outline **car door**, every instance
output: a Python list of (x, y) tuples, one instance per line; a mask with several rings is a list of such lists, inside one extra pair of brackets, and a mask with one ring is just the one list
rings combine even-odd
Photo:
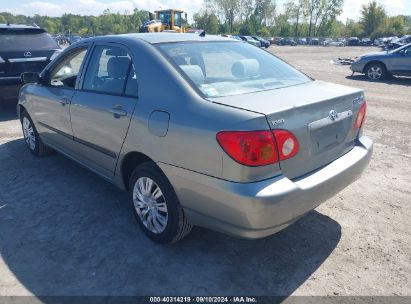
[(79, 79), (79, 75), (87, 53), (89, 45), (83, 45), (74, 49), (58, 60), (47, 70), (43, 74), (43, 79), (41, 84), (36, 85), (33, 95), (29, 97), (32, 101), (34, 120), (40, 133), (44, 142), (50, 145), (65, 149), (70, 148), (73, 134), (72, 133), (70, 114), (70, 103), (75, 91), (76, 84)]
[(74, 140), (81, 144), (77, 149), (78, 156), (90, 167), (108, 178), (114, 174), (116, 163), (129, 126), (131, 117), (137, 101), (136, 94), (137, 82), (132, 60), (130, 54), (126, 48), (117, 44), (95, 44), (82, 83), (82, 89), (75, 92), (71, 105), (71, 118)]
[(403, 75), (411, 75), (411, 46), (407, 47), (409, 48), (405, 48), (395, 53), (395, 57), (392, 60), (392, 69), (396, 74)]

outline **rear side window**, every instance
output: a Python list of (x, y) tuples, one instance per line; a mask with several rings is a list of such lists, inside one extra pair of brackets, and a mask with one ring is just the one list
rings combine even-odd
[(43, 31), (11, 30), (0, 30), (0, 45), (2, 51), (16, 51), (39, 50), (46, 50), (60, 48), (55, 41), (50, 35)]
[(123, 48), (118, 46), (97, 46), (93, 52), (92, 59), (88, 67), (85, 78), (83, 89), (97, 92), (101, 92), (113, 94), (122, 94), (125, 88), (125, 86), (129, 77), (132, 66), (131, 58), (127, 51)]

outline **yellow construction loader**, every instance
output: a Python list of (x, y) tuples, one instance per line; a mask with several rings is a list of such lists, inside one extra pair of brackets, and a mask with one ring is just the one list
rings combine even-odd
[[(158, 32), (169, 31), (181, 33), (185, 33), (186, 29), (184, 28), (183, 24), (187, 19), (187, 13), (181, 10), (173, 9), (169, 9), (165, 10), (159, 10), (149, 14), (150, 20), (144, 23), (140, 28), (140, 32)], [(183, 21), (183, 15), (184, 14), (185, 18)]]

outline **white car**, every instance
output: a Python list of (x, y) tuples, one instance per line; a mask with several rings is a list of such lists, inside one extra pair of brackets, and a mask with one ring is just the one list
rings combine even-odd
[(344, 42), (340, 41), (326, 40), (323, 42), (323, 46), (335, 46), (340, 47), (344, 46)]

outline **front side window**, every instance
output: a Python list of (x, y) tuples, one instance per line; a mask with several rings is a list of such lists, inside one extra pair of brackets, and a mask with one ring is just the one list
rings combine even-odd
[(78, 49), (67, 56), (60, 62), (57, 65), (51, 72), (50, 79), (50, 85), (57, 87), (67, 87), (74, 88), (76, 83), (77, 78), (79, 74), (80, 69), (86, 55), (87, 51), (87, 47)]
[(113, 94), (123, 94), (127, 80), (129, 77), (130, 71), (132, 67), (132, 63), (131, 58), (127, 51), (121, 47), (117, 46), (97, 46), (94, 51), (86, 73), (84, 82), (83, 89), (97, 92), (101, 92)]
[(226, 42), (191, 42), (169, 43), (158, 44), (158, 46), (163, 52), (191, 81), (206, 97), (220, 97), (275, 89), (300, 84), (311, 80), (303, 74), (281, 60), (265, 51), (245, 43), (228, 41)]

